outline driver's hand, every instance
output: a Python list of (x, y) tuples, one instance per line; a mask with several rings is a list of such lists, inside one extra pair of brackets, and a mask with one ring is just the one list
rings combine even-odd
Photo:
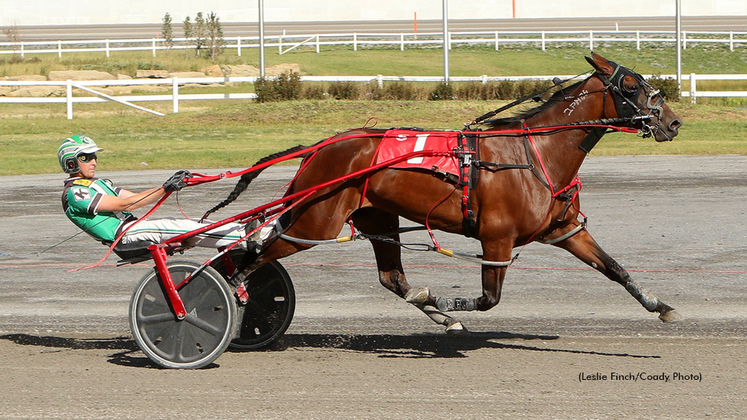
[(186, 170), (179, 170), (166, 181), (163, 185), (165, 191), (168, 192), (178, 191), (187, 185), (186, 179), (191, 177), (191, 173)]

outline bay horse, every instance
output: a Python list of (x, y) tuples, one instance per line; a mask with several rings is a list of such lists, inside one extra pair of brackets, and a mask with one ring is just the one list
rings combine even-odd
[[(247, 274), (266, 263), (314, 246), (315, 241), (336, 238), (346, 222), (351, 221), (357, 230), (371, 236), (380, 284), (419, 308), (450, 333), (466, 331), (462, 323), (445, 313), (452, 311), (486, 311), (498, 304), (513, 249), (537, 240), (560, 247), (622, 286), (650, 312), (658, 312), (661, 321), (668, 322), (681, 318), (674, 309), (637, 284), (623, 268), (598, 245), (580, 220), (577, 173), (589, 150), (611, 126), (624, 128), (660, 142), (673, 140), (682, 124), (660, 95), (641, 75), (593, 53), (587, 60), (593, 68), (593, 73), (583, 80), (558, 90), (544, 103), (513, 117), (489, 119), (490, 113), (473, 123), (481, 128), (464, 131), (477, 138), (470, 167), (480, 178), (467, 192), (460, 183), (424, 170), (384, 167), (364, 175), (326, 186), (296, 206), (281, 218), (282, 232), (265, 241), (257, 255), (244, 263), (242, 272)], [(413, 289), (405, 277), (398, 240), (399, 217), (442, 231), (474, 237), (481, 242), (482, 296), (470, 298), (434, 297), (427, 288)], [(362, 128), (337, 134), (324, 145), (307, 154), (286, 195), (293, 194), (368, 168), (374, 161), (385, 130)], [(243, 175), (230, 196), (212, 211), (234, 200), (259, 173), (260, 169)], [(376, 235), (390, 235), (390, 241)], [(303, 150), (303, 145), (288, 151)]]

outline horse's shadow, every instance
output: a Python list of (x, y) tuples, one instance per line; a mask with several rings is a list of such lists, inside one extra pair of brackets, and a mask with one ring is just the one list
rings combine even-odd
[[(606, 352), (593, 350), (576, 349), (558, 345), (554, 346), (546, 344), (561, 337), (553, 335), (543, 335), (521, 334), (506, 332), (475, 332), (464, 335), (454, 336), (439, 334), (394, 335), (382, 334), (347, 335), (335, 334), (286, 334), (263, 352), (282, 351), (289, 349), (334, 349), (378, 355), (383, 358), (468, 358), (468, 352), (480, 349), (506, 349), (555, 353), (567, 353), (614, 357), (641, 358), (661, 358), (657, 355), (650, 355)], [(0, 336), (0, 339), (11, 341), (17, 344), (52, 348), (75, 349), (101, 349), (118, 351), (108, 356), (110, 363), (122, 366), (144, 368), (158, 368), (139, 352), (139, 348), (133, 339), (128, 336), (98, 339), (69, 338), (15, 333)], [(541, 341), (543, 344), (533, 345), (529, 341)], [(217, 364), (213, 363), (206, 368), (216, 368)]]
[[(267, 351), (284, 350), (288, 348), (304, 348), (337, 349), (376, 354), (380, 357), (403, 358), (461, 358), (468, 357), (467, 352), (482, 349), (510, 349), (541, 352), (556, 352), (621, 357), (644, 358), (661, 358), (657, 355), (645, 355), (564, 348), (560, 346), (548, 346), (546, 342), (557, 340), (561, 336), (551, 335), (539, 335), (504, 332), (472, 332), (468, 334), (454, 336), (441, 334), (386, 335), (347, 335), (325, 334), (286, 334)], [(525, 341), (542, 341), (543, 345), (531, 345)]]

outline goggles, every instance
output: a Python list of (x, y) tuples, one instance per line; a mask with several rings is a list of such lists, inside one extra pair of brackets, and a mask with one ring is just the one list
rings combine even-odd
[(84, 163), (88, 163), (93, 160), (97, 160), (97, 156), (96, 153), (81, 153), (83, 154), (79, 154), (77, 158), (78, 158), (79, 162)]

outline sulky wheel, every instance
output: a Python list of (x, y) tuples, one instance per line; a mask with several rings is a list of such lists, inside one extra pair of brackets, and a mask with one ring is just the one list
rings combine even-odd
[[(236, 305), (234, 296), (221, 275), (208, 266), (178, 290), (188, 315), (182, 320), (178, 320), (171, 308), (170, 303), (155, 268), (142, 278), (133, 294), (130, 305), (130, 325), (135, 341), (148, 358), (160, 366), (171, 368), (189, 369), (207, 366), (223, 353), (230, 343), (236, 319)], [(201, 265), (195, 263), (180, 261), (166, 263), (176, 286)]]
[[(272, 261), (249, 274), (244, 282), (249, 298), (246, 305), (238, 307), (238, 332), (230, 344), (230, 348), (240, 350), (257, 350), (267, 348), (275, 342), (285, 333), (293, 318), (295, 306), (295, 294), (293, 285), (289, 275), (279, 262)], [(228, 277), (224, 263), (219, 258), (212, 266), (221, 274)], [(237, 263), (243, 251), (233, 251), (230, 256)]]

